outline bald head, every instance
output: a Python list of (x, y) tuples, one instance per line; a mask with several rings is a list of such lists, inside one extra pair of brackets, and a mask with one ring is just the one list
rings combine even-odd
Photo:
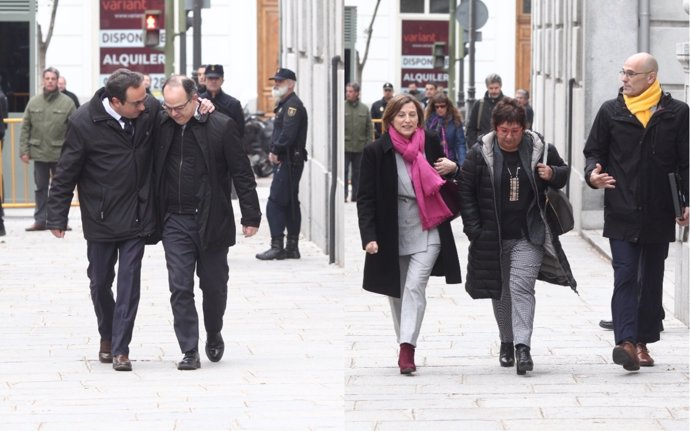
[(644, 52), (640, 52), (628, 57), (623, 66), (621, 73), (621, 81), (623, 85), (623, 94), (630, 97), (635, 97), (641, 94), (654, 84), (657, 78), (658, 64), (656, 60), (651, 54)]
[(626, 65), (629, 64), (639, 66), (641, 70), (658, 73), (658, 65), (657, 61), (654, 56), (648, 53), (644, 52), (640, 52), (633, 55), (628, 58), (625, 63)]

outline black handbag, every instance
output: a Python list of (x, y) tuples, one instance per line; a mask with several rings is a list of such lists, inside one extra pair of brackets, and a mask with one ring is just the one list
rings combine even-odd
[(456, 179), (446, 179), (445, 183), (441, 186), (440, 191), (441, 196), (444, 202), (452, 214), (449, 220), (452, 220), (456, 218), (460, 215), (460, 198), (459, 185)]
[(564, 192), (559, 189), (555, 189), (551, 187), (547, 187), (545, 193), (546, 197), (545, 208), (545, 213), (546, 219), (553, 234), (559, 236), (570, 231), (574, 228), (574, 220), (572, 206)]
[[(547, 186), (545, 190), (545, 217), (553, 234), (559, 236), (570, 231), (574, 228), (574, 219), (572, 206), (566, 194), (561, 190)], [(543, 164), (547, 164), (547, 160), (548, 144), (545, 143), (544, 157)]]

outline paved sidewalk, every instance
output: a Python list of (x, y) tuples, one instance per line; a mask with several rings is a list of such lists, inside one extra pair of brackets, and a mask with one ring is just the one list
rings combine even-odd
[[(684, 430), (689, 430), (689, 384), (688, 328), (674, 318), (668, 309), (662, 341), (649, 346), (657, 365), (630, 374), (612, 362), (613, 333), (597, 327), (599, 320), (610, 316), (610, 297), (612, 289), (612, 271), (608, 260), (577, 234), (571, 233), (561, 238), (578, 283), (579, 297), (566, 287), (538, 283), (536, 312), (532, 351), (536, 369), (525, 376), (517, 376), (514, 368), (501, 368), (498, 363), (498, 333), (489, 300), (472, 300), (461, 285), (446, 285), (435, 276), (427, 289), (428, 306), (416, 354), (418, 370), (414, 376), (401, 376), (397, 367), (397, 347), (387, 298), (361, 290), (361, 269), (364, 257), (357, 232), (355, 204), (347, 204), (346, 225), (348, 229), (345, 314), (346, 323), (345, 388), (346, 429), (379, 431), (422, 430)], [(468, 243), (462, 231), (461, 220), (455, 220), (453, 226), (464, 275)]]
[[(386, 298), (361, 291), (361, 252), (354, 204), (346, 204), (347, 269), (328, 265), (328, 258), (311, 243), (301, 242), (301, 261), (261, 262), (253, 257), (270, 242), (265, 221), (256, 238), (242, 239), (230, 252), (229, 300), (225, 323), (226, 355), (220, 363), (210, 363), (202, 353), (202, 369), (183, 373), (174, 367), (181, 356), (174, 336), (162, 247), (148, 247), (144, 261), (142, 296), (131, 349), (134, 372), (120, 373), (97, 361), (98, 335), (86, 277), (85, 247), (77, 207), (71, 213), (72, 232), (60, 241), (46, 232), (28, 233), (22, 230), (31, 223), (32, 210), (7, 210), (8, 236), (0, 238), (0, 326), (4, 348), (0, 360), (0, 431), (144, 430), (148, 431), (225, 430), (538, 430), (567, 429), (688, 430), (688, 329), (668, 312), (662, 341), (651, 347), (658, 366), (629, 374), (611, 363), (612, 334), (597, 327), (598, 320), (609, 315), (611, 272), (609, 262), (577, 234), (568, 234), (562, 239), (580, 286), (580, 297), (563, 287), (539, 284), (533, 352), (536, 370), (524, 377), (497, 365), (497, 334), (489, 301), (472, 301), (460, 285), (446, 286), (435, 277), (428, 290), (429, 303), (417, 354), (419, 370), (414, 377), (399, 376), (396, 365), (397, 351)], [(466, 265), (467, 243), (457, 220), (454, 226), (463, 269)], [(259, 193), (264, 209), (269, 180), (259, 180)]]
[[(144, 257), (141, 300), (130, 353), (134, 372), (114, 372), (111, 366), (97, 362), (99, 342), (96, 321), (89, 295), (84, 241), (77, 207), (72, 209), (70, 223), (74, 229), (61, 241), (47, 232), (26, 233), (23, 229), (31, 223), (32, 210), (6, 209), (8, 236), (0, 238), (0, 330), (3, 348), (0, 358), (0, 431), (184, 430), (282, 430), (343, 429), (343, 342), (342, 269), (328, 264), (328, 258), (311, 243), (300, 243), (301, 261), (260, 262), (253, 256), (269, 244), (268, 224), (264, 222), (256, 238), (238, 238), (238, 244), (230, 249), (230, 277), (228, 306), (223, 333), (226, 344), (226, 354), (220, 363), (210, 363), (202, 352), (202, 369), (180, 372), (175, 366), (182, 356), (174, 336), (162, 245), (148, 247)], [(259, 190), (263, 212), (270, 180), (261, 180)], [(197, 289), (197, 309), (202, 295)]]

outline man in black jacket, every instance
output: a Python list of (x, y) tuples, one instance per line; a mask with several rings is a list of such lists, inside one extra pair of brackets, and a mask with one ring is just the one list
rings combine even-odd
[[(104, 88), (99, 89), (92, 99), (70, 117), (66, 137), (52, 182), (48, 204), (47, 228), (58, 238), (64, 237), (75, 184), (78, 188), (84, 236), (87, 242), (88, 271), (91, 294), (101, 338), (99, 356), (101, 362), (112, 364), (116, 371), (131, 371), (132, 367), (129, 357), (129, 348), (140, 296), (140, 272), (145, 243), (155, 231), (155, 219), (152, 182), (152, 135), (161, 104), (146, 95), (142, 74), (125, 69), (119, 69), (109, 77)], [(112, 286), (115, 275), (115, 263), (119, 260), (116, 301), (113, 297)]]
[[(388, 82), (383, 84), (383, 97), (375, 102), (371, 105), (371, 116), (372, 120), (381, 120), (386, 107), (388, 102), (394, 95), (394, 88), (392, 84)], [(377, 139), (381, 136), (382, 132), (382, 125), (380, 121), (375, 124), (374, 138)]]
[(243, 236), (250, 237), (257, 232), (261, 217), (254, 176), (247, 157), (239, 143), (238, 127), (233, 119), (219, 112), (209, 116), (198, 114), (199, 100), (194, 80), (177, 74), (169, 78), (163, 86), (164, 108), (166, 112), (161, 115), (161, 124), (155, 147), (155, 171), (159, 217), (168, 271), (175, 332), (184, 357), (178, 364), (178, 370), (192, 370), (200, 368), (198, 317), (194, 300), (194, 274), (196, 269), (203, 296), (204, 324), (207, 334), (205, 351), (210, 361), (217, 362), (223, 357), (224, 343), (221, 333), (227, 299), (228, 265), (227, 258), (229, 247), (235, 244), (235, 225), (229, 183), (231, 177), (237, 191), (242, 216), (241, 220)]
[(491, 115), (493, 110), (496, 105), (504, 96), (501, 90), (502, 86), (502, 79), (498, 74), (492, 73), (486, 77), (485, 82), (487, 89), (483, 98), (473, 104), (466, 123), (466, 144), (468, 149), (472, 147), (480, 136), (489, 132), (492, 130), (491, 121)]
[(688, 196), (688, 105), (663, 92), (657, 78), (658, 64), (653, 56), (645, 52), (632, 55), (625, 62), (620, 72), (622, 85), (617, 98), (605, 102), (597, 113), (584, 149), (586, 159), (585, 178), (591, 188), (604, 188), (604, 236), (609, 238), (614, 272), (614, 287), (611, 304), (616, 347), (612, 351), (613, 362), (630, 371), (638, 370), (640, 366), (652, 366), (654, 362), (647, 348), (647, 344), (659, 341), (663, 311), (662, 303), (664, 263), (668, 253), (669, 243), (675, 240), (675, 222), (682, 226), (688, 226), (688, 207), (683, 208), (682, 216), (675, 219), (673, 199), (668, 174), (676, 173), (681, 177), (680, 188)]
[[(0, 85), (0, 154), (2, 152), (2, 148), (4, 140), (5, 132), (6, 127), (3, 120), (8, 117), (8, 103), (7, 98), (3, 91)], [(0, 236), (5, 236), (6, 232), (4, 224), (4, 212), (2, 204), (2, 200), (4, 197), (4, 189), (2, 195), (0, 199)], [(0, 187), (4, 187), (3, 179), (0, 175)], [(0, 75), (0, 84), (2, 83), (2, 75)]]
[(80, 103), (77, 96), (72, 92), (66, 89), (66, 80), (64, 76), (59, 76), (58, 79), (58, 88), (62, 93), (66, 95), (72, 99), (75, 104), (75, 107), (78, 108), (80, 107)]
[(212, 64), (206, 67), (204, 76), (206, 87), (206, 92), (200, 93), (200, 97), (209, 99), (215, 106), (218, 111), (228, 116), (234, 120), (236, 124), (240, 142), (244, 135), (244, 111), (239, 100), (221, 90), (224, 82), (224, 69), (222, 65)]

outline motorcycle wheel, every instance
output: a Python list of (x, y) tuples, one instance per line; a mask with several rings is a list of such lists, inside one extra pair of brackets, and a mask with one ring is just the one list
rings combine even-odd
[(256, 162), (252, 164), (252, 168), (254, 173), (257, 177), (262, 178), (270, 176), (273, 172), (273, 167), (268, 158), (267, 154), (261, 152), (260, 156)]

